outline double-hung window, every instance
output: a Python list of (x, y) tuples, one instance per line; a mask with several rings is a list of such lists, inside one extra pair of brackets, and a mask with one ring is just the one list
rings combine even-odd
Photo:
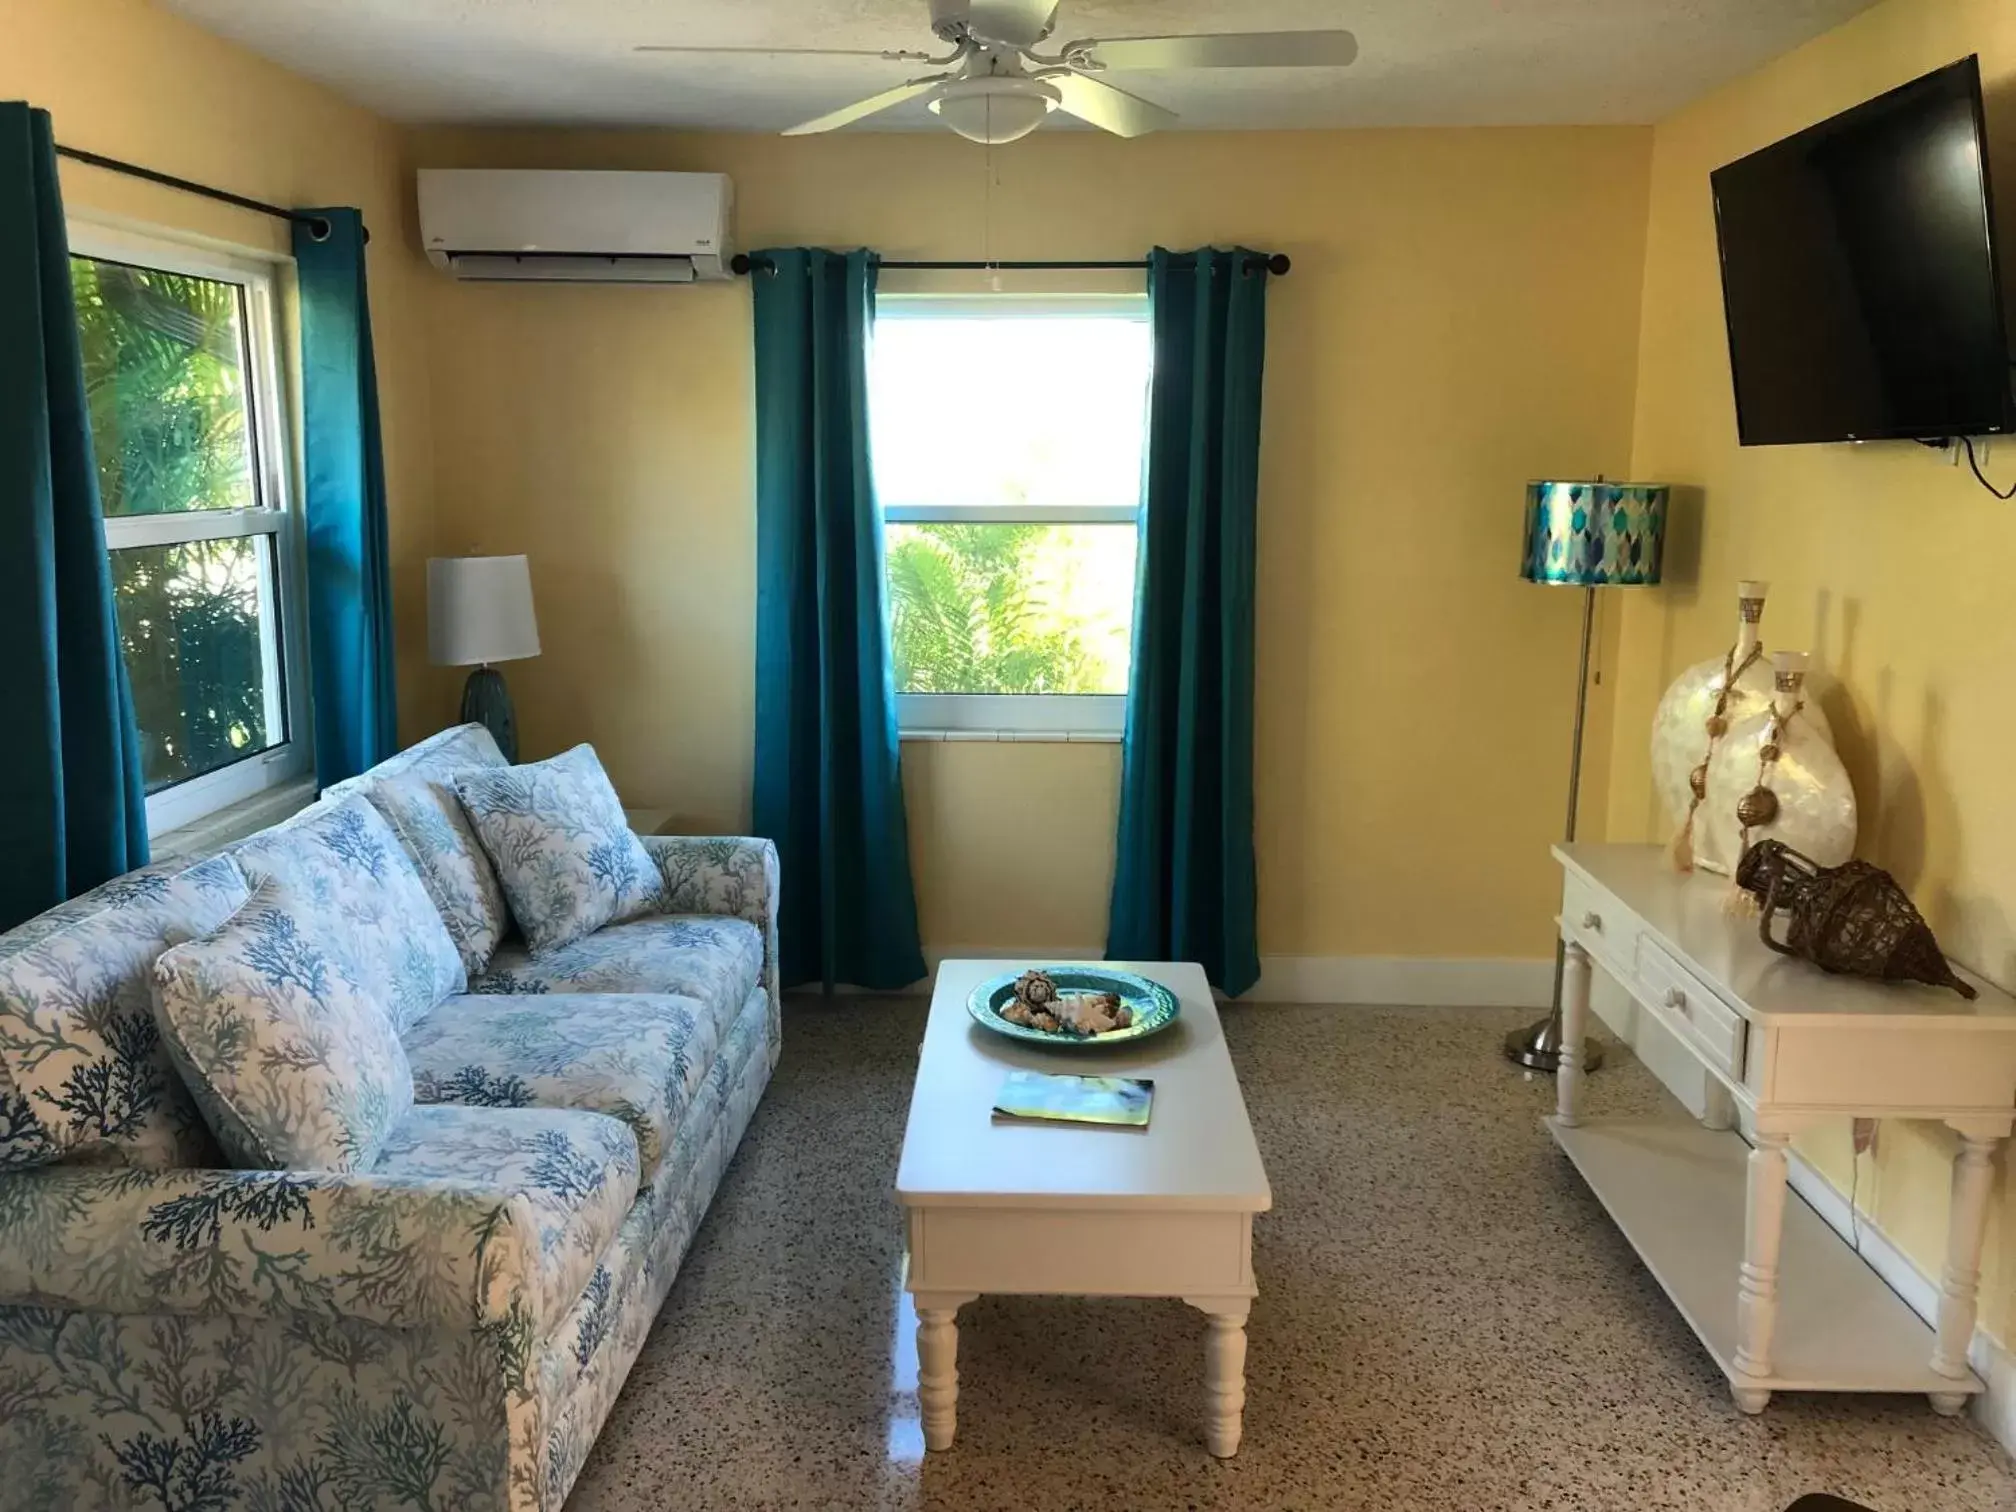
[(1026, 738), (1110, 738), (1121, 731), (1128, 687), (1151, 348), (1146, 296), (883, 296), (879, 300), (870, 367), (871, 455), (885, 526), (887, 587), (899, 721), (905, 732), (995, 733)]
[(300, 588), (298, 514), (293, 508), (273, 265), (253, 259), (92, 226), (71, 226), (72, 270), (120, 644), (134, 697), (150, 829), (160, 834), (311, 772)]

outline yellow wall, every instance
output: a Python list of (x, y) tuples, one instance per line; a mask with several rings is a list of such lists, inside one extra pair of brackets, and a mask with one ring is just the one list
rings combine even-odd
[[(1290, 253), (1295, 271), (1271, 290), (1260, 531), (1257, 826), (1264, 953), (1542, 957), (1553, 885), (1545, 846), (1559, 825), (1579, 602), (1517, 581), (1520, 487), (1528, 475), (1623, 471), (1628, 461), (1649, 134), (1639, 129), (1175, 134), (1125, 143), (1086, 133), (1041, 133), (992, 157), (948, 135), (849, 135), (801, 142), (745, 135), (421, 132), (415, 158), (425, 166), (549, 166), (725, 170), (735, 182), (739, 244), (871, 244), (889, 256), (1130, 257), (1154, 245), (1244, 242)], [(669, 290), (454, 285), (442, 279), (430, 298), (441, 545), (531, 554), (546, 654), (511, 671), (531, 752), (592, 736), (629, 802), (667, 806), (702, 829), (748, 821), (754, 561), (749, 293), (744, 283)], [(904, 756), (926, 945), (1097, 946), (1103, 937), (1119, 764), (1112, 746), (906, 744)]]
[[(432, 546), (432, 458), (421, 304), (429, 288), (412, 221), (410, 179), (401, 132), (330, 92), (139, 0), (9, 0), (0, 27), (0, 99), (22, 98), (52, 113), (58, 141), (278, 204), (339, 204), (360, 206), (373, 233), (369, 269), (383, 411), (399, 653), (402, 729), (410, 738), (441, 724), (439, 680), (424, 661), (424, 559)], [(153, 228), (205, 237), (268, 254), (287, 250), (287, 226), (273, 219), (67, 161), (62, 166), (65, 205), (72, 215), (121, 217)]]
[[(748, 296), (743, 285), (673, 290), (457, 287), (419, 262), (410, 183), (412, 164), (685, 168), (733, 175), (741, 243), (872, 244), (889, 255), (1133, 257), (1151, 243), (1247, 242), (1290, 252), (1297, 270), (1272, 292), (1260, 559), (1258, 826), (1264, 951), (1288, 955), (1539, 956), (1546, 935), (1578, 605), (1514, 579), (1519, 482), (1540, 473), (1629, 472), (1698, 488), (1703, 522), (1664, 591), (1610, 596), (1585, 813), (1621, 839), (1658, 834), (1643, 738), (1657, 694), (1678, 668), (1724, 645), (1737, 577), (1775, 581), (1766, 639), (1816, 651), (1825, 701), (1866, 810), (1863, 852), (1899, 873), (1957, 957), (2016, 987), (2016, 810), (2004, 754), (2016, 746), (2015, 511), (1913, 446), (1736, 448), (1706, 178), (1717, 164), (1968, 51), (1982, 53), (2005, 209), (2016, 215), (2016, 13), (1998, 0), (1893, 0), (1647, 132), (1623, 129), (1173, 135), (1130, 143), (1053, 132), (988, 156), (946, 136), (773, 137), (403, 132), (139, 0), (18, 0), (8, 9), (0, 91), (52, 110), (61, 140), (282, 203), (358, 203), (377, 232), (370, 257), (391, 501), (403, 729), (410, 739), (447, 719), (453, 679), (424, 666), (424, 557), (435, 549), (531, 552), (547, 653), (512, 671), (531, 753), (595, 739), (631, 803), (671, 806), (691, 829), (737, 829), (748, 819), (754, 581)], [(1117, 748), (1092, 745), (910, 744), (904, 758), (924, 929), (929, 945), (1097, 945), (1110, 873)], [(1939, 1261), (1949, 1140), (1941, 1129), (1896, 1124), (1859, 1175), (1869, 1209), (1930, 1270)], [(68, 164), (69, 205), (270, 251), (286, 245), (273, 221)], [(1985, 1320), (2016, 1335), (2016, 1202), (2002, 1195), (1992, 1223)], [(1845, 1184), (1847, 1130), (1829, 1127), (1802, 1146)], [(2002, 443), (1991, 467), (2016, 478), (2016, 443)]]
[[(1764, 629), (1766, 645), (1814, 650), (1828, 712), (1864, 811), (1861, 853), (1894, 871), (1923, 908), (1950, 954), (2016, 988), (2016, 791), (2010, 780), (2016, 737), (2016, 505), (1995, 501), (1966, 474), (1913, 444), (1738, 449), (1707, 176), (1714, 167), (1970, 51), (1982, 54), (1994, 166), (2001, 176), (2005, 269), (2016, 223), (2016, 10), (2000, 0), (1892, 0), (1661, 124), (1655, 131), (1633, 461), (1634, 474), (1692, 486), (1702, 502), (1698, 568), (1657, 594), (1629, 595), (1622, 612), (1609, 819), (1614, 839), (1659, 834), (1644, 742), (1658, 694), (1681, 667), (1720, 651), (1732, 634), (1734, 582), (1749, 576), (1773, 581)], [(1876, 1219), (1935, 1276), (1941, 1259), (1950, 1136), (1939, 1126), (1885, 1125), (1877, 1157), (1863, 1162), (1859, 1187)], [(2003, 1194), (1992, 1222), (1983, 1318), (2005, 1338), (2016, 1337), (2016, 1208), (2010, 1198)], [(1851, 1169), (1846, 1125), (1815, 1130), (1800, 1146), (1845, 1188)], [(1999, 443), (1989, 467), (1996, 476), (2016, 480), (2016, 443)]]

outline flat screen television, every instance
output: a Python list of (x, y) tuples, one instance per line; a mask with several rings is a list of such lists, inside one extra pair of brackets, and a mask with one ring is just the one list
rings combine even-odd
[(1711, 174), (1740, 439), (1746, 445), (1979, 435), (2008, 431), (2013, 424), (2009, 348), (1998, 279), (1979, 70), (1973, 56), (1906, 84)]

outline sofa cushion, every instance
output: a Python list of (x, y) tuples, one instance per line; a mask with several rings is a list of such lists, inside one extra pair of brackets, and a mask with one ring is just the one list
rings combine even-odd
[(378, 810), (363, 796), (352, 796), (332, 804), (313, 818), (259, 833), (232, 852), (253, 887), (278, 877), (325, 914), (343, 920), (321, 943), (356, 991), (385, 1008), (396, 1034), (419, 1020), (441, 998), (465, 990), (466, 973), (461, 956), (414, 865)]
[(650, 1183), (732, 1020), (707, 1003), (675, 996), (634, 993), (533, 996), (466, 996), (448, 999), (406, 1038), (417, 1102), (576, 1109), (608, 1114), (632, 1126), (639, 1147), (641, 1181)]
[(614, 1238), (640, 1187), (635, 1138), (622, 1122), (597, 1113), (560, 1109), (431, 1105), (412, 1107), (388, 1135), (371, 1171), (372, 1176), (443, 1182), (465, 1190), (522, 1198), (531, 1208), (541, 1261), (531, 1316), (547, 1328), (566, 1315)]
[(672, 993), (705, 1001), (717, 1012), (732, 1012), (760, 980), (763, 962), (763, 936), (754, 926), (742, 920), (710, 915), (655, 916), (603, 929), (572, 944), (534, 956), (521, 941), (508, 941), (494, 956), (489, 970), (471, 982), (472, 993)]
[(247, 899), (246, 883), (229, 857), (217, 857), (181, 871), (151, 870), (101, 898), (101, 906), (0, 956), (0, 1169), (42, 1165), (68, 1157), (147, 1168), (163, 1168), (204, 1162), (212, 1149), (201, 1119), (160, 1042), (151, 1004), (152, 970), (161, 952), (220, 926)]
[(663, 910), (666, 894), (662, 874), (630, 828), (618, 798), (591, 746), (584, 744), (548, 761), (514, 767), (464, 771), (452, 783), (484, 848), (496, 868), (515, 921), (534, 953), (565, 946), (601, 927)]
[(425, 772), (440, 780), (461, 769), (482, 766), (501, 767), (508, 764), (486, 726), (472, 722), (445, 729), (396, 754), (363, 773), (324, 788), (320, 796), (325, 802), (365, 793), (382, 780), (418, 771)]
[(94, 916), (112, 906), (138, 898), (145, 898), (167, 881), (183, 873), (194, 864), (187, 856), (163, 858), (111, 879), (15, 926), (0, 937), (0, 958), (19, 952), (80, 920)]
[(426, 770), (413, 770), (374, 782), (365, 795), (389, 824), (418, 871), (420, 878), (455, 944), (468, 975), (483, 971), (510, 924), (510, 917), (499, 880), (451, 786)]
[(160, 956), (154, 970), (156, 1016), (172, 1057), (228, 1157), (241, 1168), (352, 1171), (371, 1168), (388, 1134), (414, 1101), (410, 1068), (384, 1005), (349, 971), (351, 921), (342, 896), (331, 898), (278, 877), (267, 880), (224, 926), (202, 939), (175, 946)]

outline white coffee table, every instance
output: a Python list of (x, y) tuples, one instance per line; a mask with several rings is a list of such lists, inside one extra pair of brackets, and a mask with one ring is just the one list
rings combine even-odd
[[(1207, 1447), (1214, 1456), (1232, 1456), (1239, 1446), (1244, 1402), (1245, 1323), (1256, 1289), (1252, 1266), (1252, 1219), (1271, 1207), (1271, 1194), (1206, 978), (1194, 963), (1103, 963), (1162, 982), (1181, 1000), (1180, 1022), (1155, 1036), (1111, 1049), (1051, 1050), (992, 1033), (969, 1018), (967, 996), (981, 981), (1027, 962), (947, 960), (939, 970), (916, 1077), (897, 1184), (907, 1223), (907, 1280), (918, 1315), (919, 1394), (927, 1448), (950, 1448), (956, 1429), (958, 1308), (984, 1293), (1178, 1297), (1206, 1314)], [(1156, 1082), (1148, 1130), (996, 1124), (990, 1111), (1009, 1069), (1144, 1076)]]

